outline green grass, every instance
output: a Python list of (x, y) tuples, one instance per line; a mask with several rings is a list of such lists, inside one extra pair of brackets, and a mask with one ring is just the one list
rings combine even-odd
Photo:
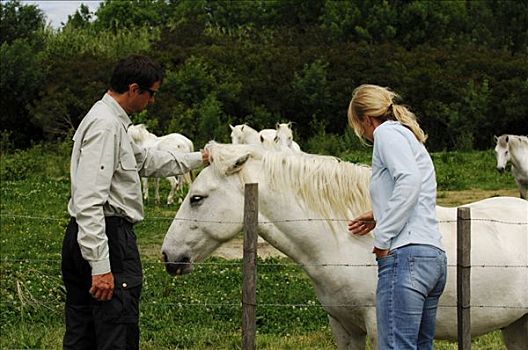
[[(63, 234), (68, 221), (66, 206), (69, 196), (69, 182), (67, 176), (67, 160), (59, 149), (50, 155), (41, 150), (1, 156), (0, 221), (0, 349), (59, 349), (64, 328), (62, 312), (65, 294), (60, 275), (60, 253)], [(144, 264), (145, 283), (141, 302), (141, 349), (241, 349), (241, 260), (230, 261), (219, 258), (211, 258), (197, 268), (193, 274), (177, 278), (169, 276), (158, 259), (160, 246), (176, 209), (150, 204), (146, 205), (146, 220), (135, 227)], [(257, 289), (257, 322), (257, 349), (335, 349), (325, 312), (320, 308), (309, 279), (298, 266), (292, 264), (286, 259), (273, 258), (259, 261)], [(511, 176), (497, 176), (489, 151), (476, 153), (437, 154), (433, 156), (441, 182), (448, 188), (493, 188), (512, 187)], [(474, 340), (474, 349), (503, 349), (500, 333), (496, 332)], [(456, 343), (435, 342), (435, 349), (456, 349)], [(30, 171), (19, 178), (7, 175), (8, 171)], [(36, 158), (32, 163), (19, 165), (16, 160)], [(165, 186), (162, 193), (168, 193)]]

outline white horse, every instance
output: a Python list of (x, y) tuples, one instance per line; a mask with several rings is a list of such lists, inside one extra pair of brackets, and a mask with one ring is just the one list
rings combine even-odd
[[(144, 124), (138, 124), (129, 126), (128, 133), (132, 140), (141, 147), (149, 149), (150, 148), (160, 150), (171, 150), (184, 153), (195, 151), (192, 141), (183, 135), (177, 133), (173, 133), (159, 137), (148, 131)], [(169, 181), (171, 188), (167, 198), (167, 205), (170, 205), (174, 203), (174, 197), (179, 185), (181, 186), (184, 183), (190, 184), (192, 181), (190, 173), (169, 177), (165, 178)], [(148, 182), (148, 178), (142, 178), (144, 201), (148, 200), (149, 195)], [(159, 189), (160, 178), (155, 178), (155, 200), (158, 205), (160, 201)]]
[(293, 139), (293, 133), (291, 127), (292, 123), (291, 122), (287, 123), (276, 123), (276, 135), (274, 139), (274, 142), (284, 148), (289, 149), (295, 152), (301, 152), (301, 148)]
[(259, 132), (254, 129), (246, 124), (241, 124), (234, 126), (230, 125), (231, 130), (232, 130), (231, 134), (232, 144), (257, 144), (257, 145), (261, 144)]
[(275, 142), (276, 134), (277, 133), (275, 129), (264, 129), (260, 131), (257, 131), (248, 125), (246, 124), (240, 124), (235, 126), (230, 125), (231, 130), (232, 130), (231, 134), (232, 144), (246, 144), (259, 145), (266, 149), (279, 151), (283, 148)]
[[(319, 301), (329, 315), (330, 324), (339, 349), (365, 349), (365, 336), (369, 336), (373, 350), (377, 348), (376, 336), (375, 293), (377, 280), (372, 236), (351, 236), (347, 231), (347, 221), (370, 209), (368, 190), (371, 168), (340, 161), (331, 157), (279, 152), (269, 152), (255, 146), (213, 144), (208, 146), (213, 162), (199, 174), (190, 188), (167, 233), (162, 246), (162, 256), (168, 272), (177, 275), (192, 272), (192, 263), (202, 261), (223, 243), (235, 237), (243, 228), (244, 183), (259, 183), (258, 233), (273, 246), (301, 265), (312, 281)], [(471, 334), (476, 336), (502, 328), (507, 350), (526, 349), (526, 332), (528, 325), (528, 275), (527, 270), (528, 228), (528, 202), (517, 198), (497, 197), (470, 204), (472, 219), (472, 262), (474, 266), (471, 273)], [(438, 217), (450, 268), (446, 289), (441, 299), (437, 319), (436, 339), (457, 340), (456, 293), (456, 273), (452, 266), (456, 264), (456, 208), (438, 207)]]
[(497, 162), (497, 169), (500, 173), (504, 172), (506, 166), (509, 161), (512, 165), (512, 173), (518, 186), (521, 198), (526, 199), (526, 191), (528, 184), (528, 136), (502, 135), (499, 138), (495, 137), (496, 145), (495, 149)]

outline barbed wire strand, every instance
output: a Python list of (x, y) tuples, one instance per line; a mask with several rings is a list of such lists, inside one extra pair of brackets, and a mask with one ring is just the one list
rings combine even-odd
[[(334, 263), (309, 264), (291, 263), (269, 263), (263, 262), (261, 263), (257, 262), (257, 266), (276, 267), (311, 267), (315, 266), (326, 267), (377, 267), (377, 264), (354, 264), (344, 263), (340, 264)], [(240, 261), (241, 262), (195, 262), (191, 263), (187, 262), (171, 262), (170, 265), (176, 265), (180, 266), (182, 265), (205, 266), (233, 266), (242, 267), (244, 262)], [(60, 263), (61, 259), (40, 259), (18, 258), (0, 258), (0, 263), (7, 262), (15, 263), (19, 262), (36, 263)], [(470, 267), (483, 268), (528, 268), (528, 265), (510, 265), (488, 264), (475, 264)], [(148, 261), (142, 261), (142, 265), (167, 265), (167, 263), (160, 261)], [(448, 264), (447, 266), (452, 268), (459, 267), (456, 264)], [(3, 256), (7, 252), (1, 252)]]
[[(304, 218), (302, 219), (289, 219), (269, 221), (258, 221), (258, 224), (294, 223), (297, 222), (319, 222), (323, 221), (328, 222), (349, 222), (351, 219), (321, 218)], [(202, 220), (186, 218), (149, 217), (145, 221), (155, 220), (162, 221), (185, 221), (197, 223), (233, 224), (243, 224), (243, 221), (230, 221), (208, 220)], [(515, 222), (484, 218), (472, 218), (468, 219), (448, 220), (439, 220), (438, 224), (447, 223), (456, 223), (459, 221), (484, 221), (504, 224), (519, 225), (528, 225), (528, 222)], [(13, 214), (9, 213), (0, 213), (0, 217), (11, 218), (18, 218), (40, 220), (56, 221), (69, 220), (69, 217), (63, 217), (59, 218), (55, 217), (51, 217)], [(372, 221), (361, 221), (365, 223), (375, 223)]]

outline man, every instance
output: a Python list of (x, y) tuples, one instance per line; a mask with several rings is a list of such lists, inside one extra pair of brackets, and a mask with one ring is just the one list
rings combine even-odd
[(112, 75), (109, 89), (102, 99), (96, 102), (81, 122), (73, 138), (74, 142), (71, 160), (71, 198), (67, 207), (71, 218), (65, 234), (62, 251), (62, 274), (67, 293), (65, 309), (66, 329), (63, 349), (139, 349), (139, 301), (142, 284), (142, 270), (133, 225), (144, 218), (140, 176), (167, 177), (187, 172), (192, 169), (208, 163), (208, 152), (183, 153), (158, 151), (141, 149), (133, 143), (127, 134), (127, 129), (131, 122), (128, 115), (141, 111), (154, 101), (163, 77), (162, 69), (148, 57), (134, 55), (121, 60), (116, 66)]

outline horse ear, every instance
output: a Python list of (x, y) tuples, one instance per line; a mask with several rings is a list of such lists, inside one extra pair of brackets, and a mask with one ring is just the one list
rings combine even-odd
[(288, 123), (288, 126), (291, 130), (293, 123), (291, 121)]
[(497, 142), (498, 140), (498, 138), (495, 134), (494, 136), (494, 141)]
[(279, 129), (280, 124), (277, 122), (275, 127), (277, 128), (275, 129)]
[(505, 142), (508, 143), (509, 141), (509, 135), (507, 135), (505, 139)]
[(236, 129), (230, 124), (229, 125), (231, 129), (232, 130)]
[(237, 159), (236, 160), (233, 164), (229, 165), (226, 170), (226, 175), (230, 175), (239, 171), (241, 168), (249, 158), (250, 157), (250, 153), (246, 153)]

